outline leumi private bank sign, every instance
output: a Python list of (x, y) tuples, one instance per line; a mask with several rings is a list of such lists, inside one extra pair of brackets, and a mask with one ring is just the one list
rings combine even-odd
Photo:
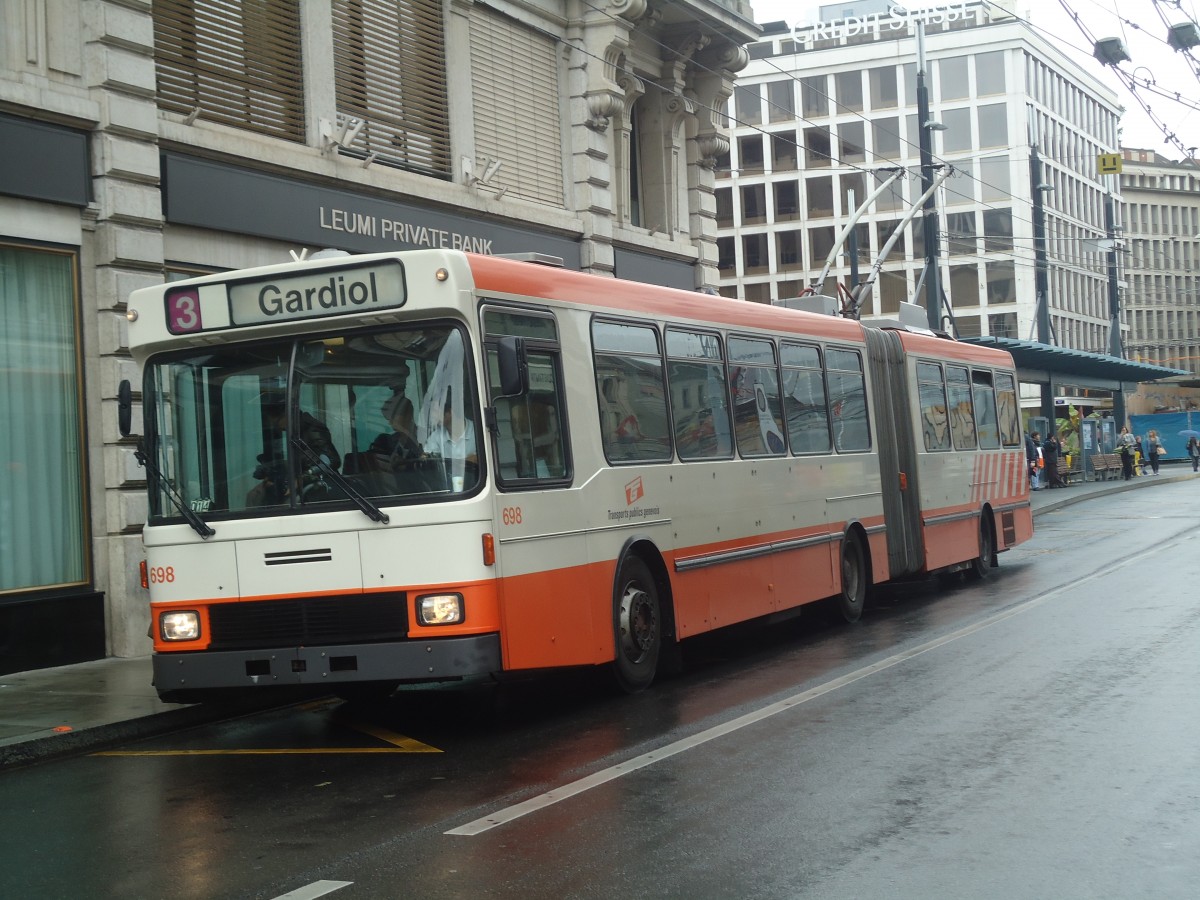
[(793, 39), (799, 43), (808, 44), (824, 40), (838, 40), (868, 35), (883, 38), (893, 35), (898, 37), (910, 32), (919, 21), (928, 25), (949, 25), (956, 22), (974, 20), (978, 10), (983, 9), (985, 16), (989, 16), (987, 5), (976, 1), (940, 5), (911, 11), (900, 5), (891, 4), (886, 12), (877, 12), (856, 16), (852, 15), (828, 22), (798, 24), (793, 27)]

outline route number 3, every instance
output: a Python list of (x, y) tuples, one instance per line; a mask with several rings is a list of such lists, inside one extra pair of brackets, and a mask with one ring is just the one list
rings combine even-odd
[(169, 330), (175, 334), (195, 332), (203, 329), (200, 312), (199, 297), (197, 292), (193, 290), (174, 294), (168, 298), (168, 320)]
[(521, 507), (505, 507), (502, 511), (502, 520), (504, 525), (514, 525), (522, 523), (522, 511)]

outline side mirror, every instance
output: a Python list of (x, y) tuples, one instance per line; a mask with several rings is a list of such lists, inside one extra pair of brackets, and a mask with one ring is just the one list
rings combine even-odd
[(129, 380), (122, 380), (118, 387), (118, 425), (120, 434), (124, 437), (129, 437), (131, 433), (132, 417), (132, 389)]
[(498, 358), (500, 382), (500, 397), (516, 397), (526, 394), (529, 389), (528, 363), (524, 339), (510, 336), (498, 339)]

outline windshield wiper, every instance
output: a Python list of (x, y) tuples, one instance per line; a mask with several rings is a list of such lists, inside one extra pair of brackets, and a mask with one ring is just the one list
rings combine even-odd
[(389, 516), (359, 491), (340, 473), (331, 466), (325, 457), (319, 454), (300, 437), (292, 437), (290, 441), (317, 469), (322, 475), (329, 478), (342, 489), (361, 511), (373, 521), (386, 525), (390, 522)]
[(203, 539), (213, 536), (216, 532), (191, 509), (166, 478), (156, 467), (151, 464), (145, 452), (141, 441), (139, 441), (135, 453), (135, 459), (152, 476), (186, 521)]

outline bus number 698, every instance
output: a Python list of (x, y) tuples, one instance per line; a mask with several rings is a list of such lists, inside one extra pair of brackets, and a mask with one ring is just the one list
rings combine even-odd
[(502, 520), (504, 525), (512, 525), (521, 524), (522, 520), (522, 509), (519, 507), (505, 507), (502, 511)]

